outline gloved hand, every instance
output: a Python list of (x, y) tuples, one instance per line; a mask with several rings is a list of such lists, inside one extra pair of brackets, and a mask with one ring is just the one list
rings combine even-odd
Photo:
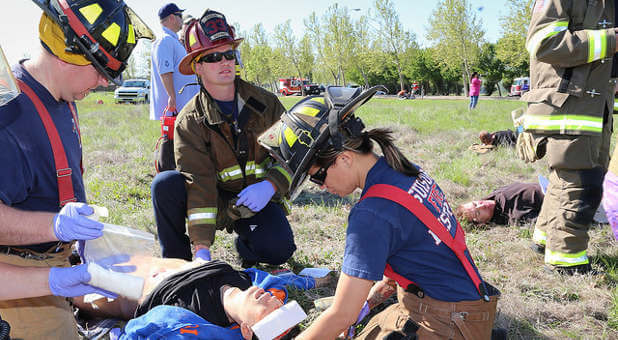
[(250, 185), (241, 191), (238, 195), (239, 198), (235, 205), (244, 205), (251, 209), (252, 211), (257, 212), (263, 209), (267, 204), (275, 193), (275, 188), (269, 181), (266, 180)]
[(87, 282), (90, 281), (91, 277), (87, 270), (87, 264), (80, 265), (66, 268), (51, 267), (49, 275), (49, 286), (52, 294), (56, 296), (71, 297), (81, 296), (92, 293), (97, 293), (110, 298), (116, 298), (117, 295), (99, 288), (88, 285)]
[(348, 336), (346, 336), (350, 339), (354, 337), (355, 333), (356, 326), (369, 314), (370, 310), (369, 306), (367, 301), (365, 301), (357, 318), (357, 320), (348, 330)]
[(94, 213), (93, 209), (84, 203), (76, 203), (72, 202), (65, 205), (58, 214), (56, 214), (53, 220), (53, 230), (59, 241), (68, 242), (75, 240), (86, 240), (98, 238), (103, 235), (103, 224), (97, 221), (85, 217)]
[(200, 259), (206, 261), (211, 261), (211, 254), (209, 250), (210, 249), (203, 248), (199, 248), (195, 253), (195, 259)]
[(530, 132), (523, 131), (517, 136), (516, 150), (519, 158), (523, 160), (527, 163), (531, 163), (542, 158), (545, 154), (545, 147), (546, 139), (542, 140), (537, 143), (534, 136)]

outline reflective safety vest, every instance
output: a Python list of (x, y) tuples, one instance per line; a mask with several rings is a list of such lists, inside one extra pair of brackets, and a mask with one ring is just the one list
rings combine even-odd
[[(48, 111), (40, 99), (36, 94), (26, 83), (21, 80), (17, 79), (20, 90), (29, 98), (34, 105), (37, 112), (43, 124), (49, 139), (51, 146), (55, 165), (58, 188), (59, 204), (61, 208), (68, 203), (77, 201), (74, 192), (72, 180), (72, 170), (68, 164), (67, 157), (62, 142), (55, 125)], [(71, 103), (67, 103), (72, 114), (76, 129), (81, 143), (81, 136), (76, 112), (74, 107)], [(81, 173), (83, 174), (83, 166), (80, 160)]]
[[(455, 236), (453, 238), (442, 223), (430, 212), (428, 208), (404, 190), (395, 186), (386, 184), (375, 184), (369, 188), (361, 200), (371, 197), (378, 197), (395, 202), (407, 209), (414, 215), (429, 229), (447, 246), (453, 251), (459, 260), (481, 296), (485, 301), (489, 301), (489, 297), (486, 286), (482, 279), (474, 269), (473, 261), (467, 257), (465, 253), (467, 249), (464, 232), (458, 221)], [(395, 272), (389, 264), (386, 264), (384, 275), (394, 280), (403, 288), (414, 293), (421, 298), (425, 297), (422, 288), (412, 281)]]

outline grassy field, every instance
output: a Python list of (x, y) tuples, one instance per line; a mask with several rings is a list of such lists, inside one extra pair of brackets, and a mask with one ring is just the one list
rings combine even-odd
[[(534, 225), (476, 228), (466, 225), (468, 246), (484, 278), (500, 289), (503, 294), (498, 306), (497, 326), (507, 328), (511, 339), (618, 339), (618, 268), (618, 248), (607, 225), (596, 225), (592, 228), (589, 252), (594, 268), (603, 273), (596, 275), (564, 277), (544, 269), (542, 257), (528, 250)], [(478, 155), (466, 149), (477, 140), (478, 130), (494, 131), (511, 127), (510, 111), (524, 105), (517, 101), (481, 101), (476, 111), (468, 112), (466, 100), (401, 100), (376, 98), (356, 112), (368, 127), (389, 127), (394, 130), (400, 147), (409, 158), (430, 173), (441, 186), (452, 206), (483, 196), (496, 188), (516, 181), (535, 182), (538, 174), (548, 175), (545, 160), (529, 165), (517, 159), (513, 149), (503, 148), (485, 155)], [(152, 151), (160, 132), (159, 122), (148, 120), (148, 105), (115, 105), (109, 93), (95, 93), (79, 104), (84, 149), (85, 179), (90, 202), (110, 208), (110, 222), (156, 232), (150, 200), (150, 184), (154, 175)], [(293, 204), (293, 211), (289, 218), (294, 230), (298, 250), (286, 266), (297, 272), (304, 267), (327, 267), (338, 271), (342, 260), (347, 214), (358, 198), (358, 193), (342, 199), (308, 186)], [(218, 231), (212, 258), (219, 258), (238, 266), (239, 262), (233, 246), (233, 235)], [(311, 310), (313, 299), (333, 295), (334, 285), (305, 292), (292, 292), (293, 298), (299, 301), (310, 315), (309, 321), (317, 314)], [(281, 98), (288, 109), (299, 97)], [(97, 99), (103, 99), (104, 104), (96, 104)]]

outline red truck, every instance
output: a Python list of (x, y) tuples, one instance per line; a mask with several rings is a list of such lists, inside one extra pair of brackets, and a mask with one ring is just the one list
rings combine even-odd
[(279, 78), (279, 91), (282, 95), (286, 96), (294, 94), (302, 95), (302, 89), (304, 89), (304, 95), (320, 95), (320, 90), (318, 84), (312, 84), (309, 79), (301, 78)]

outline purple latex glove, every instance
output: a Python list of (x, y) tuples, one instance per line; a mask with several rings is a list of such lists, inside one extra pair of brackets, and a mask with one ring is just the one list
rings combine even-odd
[(86, 263), (81, 265), (65, 268), (51, 267), (49, 275), (49, 286), (52, 294), (56, 296), (71, 297), (81, 296), (92, 293), (97, 293), (110, 298), (115, 298), (118, 296), (105, 290), (88, 285), (87, 282), (91, 280), (91, 276), (88, 272)]
[(68, 242), (75, 240), (86, 240), (98, 238), (103, 235), (103, 224), (97, 221), (89, 219), (86, 216), (93, 214), (93, 209), (84, 203), (76, 203), (72, 202), (65, 205), (58, 214), (56, 214), (53, 220), (53, 230), (59, 241)]
[(614, 174), (610, 171), (608, 171), (605, 176), (603, 187), (603, 197), (602, 204), (609, 222), (612, 228), (613, 233), (616, 241), (618, 238), (618, 176)]
[(353, 338), (355, 334), (355, 330), (357, 325), (369, 314), (370, 310), (367, 301), (365, 301), (357, 318), (357, 321), (351, 326), (350, 327), (348, 331), (348, 338)]
[(238, 194), (239, 199), (237, 200), (236, 205), (244, 205), (253, 211), (257, 212), (263, 209), (267, 204), (275, 193), (275, 188), (269, 181), (265, 180), (248, 186), (244, 189)]
[(209, 250), (205, 248), (200, 248), (200, 249), (196, 251), (195, 256), (196, 259), (200, 259), (206, 261), (211, 261), (211, 254)]

